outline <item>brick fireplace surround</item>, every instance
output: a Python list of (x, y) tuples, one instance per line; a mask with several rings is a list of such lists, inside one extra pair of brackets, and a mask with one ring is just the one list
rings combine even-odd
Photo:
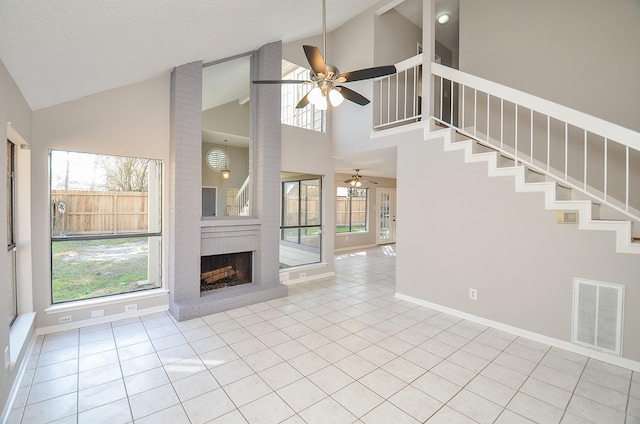
[[(171, 76), (171, 118), (170, 162), (169, 271), (169, 310), (177, 320), (182, 321), (285, 296), (288, 288), (279, 282), (279, 250), (280, 124), (280, 87), (276, 85), (251, 85), (251, 137), (253, 144), (249, 167), (253, 185), (252, 218), (201, 219), (201, 148), (202, 62), (193, 62), (175, 68)], [(253, 251), (253, 283), (200, 293), (200, 256), (234, 252)], [(281, 42), (265, 45), (254, 54), (252, 62), (252, 79), (279, 79), (281, 71)]]

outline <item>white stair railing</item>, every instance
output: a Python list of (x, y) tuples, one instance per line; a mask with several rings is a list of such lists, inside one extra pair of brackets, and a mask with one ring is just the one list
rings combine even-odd
[(459, 132), (482, 143), (521, 164), (550, 176), (566, 185), (583, 193), (635, 220), (640, 222), (640, 133), (566, 107), (436, 63), (431, 63), (431, 73), (434, 78), (434, 120), (454, 128)]
[(381, 130), (421, 120), (422, 62), (422, 53), (395, 65), (397, 70), (395, 74), (374, 79), (374, 130)]
[(250, 179), (248, 176), (238, 191), (235, 196), (232, 203), (228, 208), (227, 216), (249, 216), (251, 213), (251, 207), (250, 203), (251, 195), (251, 188)]

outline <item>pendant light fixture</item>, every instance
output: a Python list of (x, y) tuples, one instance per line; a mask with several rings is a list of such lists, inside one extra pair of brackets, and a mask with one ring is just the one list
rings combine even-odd
[(230, 163), (229, 157), (227, 153), (227, 141), (225, 138), (225, 166), (223, 170), (221, 172), (224, 180), (228, 180), (230, 177), (229, 163)]

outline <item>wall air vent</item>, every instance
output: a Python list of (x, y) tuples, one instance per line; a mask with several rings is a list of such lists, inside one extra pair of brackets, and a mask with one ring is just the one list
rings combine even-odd
[(623, 317), (624, 289), (623, 285), (598, 282), (574, 278), (573, 315), (572, 341), (573, 343), (620, 356), (622, 351), (622, 335)]
[(572, 211), (568, 212), (557, 212), (556, 216), (557, 218), (557, 223), (570, 224), (577, 224), (578, 222), (578, 212)]

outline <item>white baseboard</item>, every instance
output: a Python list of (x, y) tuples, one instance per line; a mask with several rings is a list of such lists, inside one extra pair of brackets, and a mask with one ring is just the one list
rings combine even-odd
[(367, 245), (353, 246), (335, 249), (334, 250), (335, 253), (346, 252), (350, 251), (367, 249), (372, 248), (378, 246), (375, 244), (369, 244)]
[(281, 279), (282, 284), (284, 284), (288, 286), (320, 279), (334, 277), (336, 272), (326, 272), (328, 273), (315, 274), (307, 276), (303, 278), (291, 279), (283, 280)]
[(437, 304), (402, 294), (396, 292), (395, 297), (399, 299), (423, 306), (483, 325), (491, 327), (517, 336), (522, 337), (548, 345), (614, 365), (629, 369), (636, 372), (640, 372), (640, 362), (634, 361), (626, 358), (615, 356), (576, 345), (566, 341), (550, 337), (495, 321), (484, 318)]
[(18, 370), (0, 417), (0, 423), (4, 423), (8, 422), (9, 417), (22, 382), (26, 370), (31, 358), (36, 341), (37, 336), (34, 332), (30, 340), (23, 359)]
[(132, 312), (128, 312), (100, 317), (73, 322), (58, 325), (36, 328), (36, 335), (42, 335), (80, 328), (103, 323), (110, 322), (147, 315), (160, 312), (164, 312), (168, 310), (168, 304), (137, 310)]

